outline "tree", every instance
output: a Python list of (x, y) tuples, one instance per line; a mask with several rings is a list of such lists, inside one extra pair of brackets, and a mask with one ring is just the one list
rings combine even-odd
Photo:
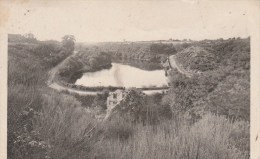
[(73, 51), (75, 46), (75, 40), (76, 42), (74, 35), (64, 35), (66, 36), (62, 37), (62, 43), (63, 47), (64, 47), (70, 51)]
[(26, 34), (22, 37), (24, 37), (26, 42), (36, 42), (37, 40), (34, 35), (35, 34), (29, 33)]

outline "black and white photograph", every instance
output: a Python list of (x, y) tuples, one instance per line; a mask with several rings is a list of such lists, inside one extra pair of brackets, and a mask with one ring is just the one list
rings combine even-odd
[(67, 0), (50, 1), (36, 0), (7, 1), (2, 0), (0, 19), (0, 27), (6, 30), (4, 47), (7, 51), (6, 55), (2, 54), (6, 65), (6, 94), (2, 94), (0, 99), (6, 98), (6, 113), (6, 136), (3, 142), (7, 159), (251, 159), (260, 159), (260, 155), (251, 151), (254, 143), (259, 142), (257, 129), (252, 124), (258, 110), (252, 100), (258, 95), (250, 93), (258, 87), (251, 87), (252, 76), (257, 74), (252, 67), (252, 61), (258, 61), (252, 54), (252, 48), (260, 44), (252, 45), (252, 40), (256, 40), (252, 31), (251, 24), (259, 24), (260, 20), (253, 16), (254, 11), (260, 8), (260, 1), (248, 0), (229, 1), (215, 0), (168, 0), (162, 1), (120, 0)]

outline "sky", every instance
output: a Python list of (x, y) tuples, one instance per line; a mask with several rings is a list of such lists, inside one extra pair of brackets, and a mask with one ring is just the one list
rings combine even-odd
[(216, 1), (200, 0), (148, 1), (81, 1), (77, 0), (71, 1), (57, 0), (59, 1), (28, 1), (22, 4), (9, 3), (10, 13), (7, 28), (9, 33), (23, 34), (28, 33), (32, 33), (40, 40), (61, 40), (61, 37), (67, 34), (73, 34), (78, 42), (93, 42), (116, 41), (121, 41), (125, 40), (130, 41), (155, 40), (180, 39), (190, 39), (195, 40), (240, 37), (244, 38), (249, 36), (248, 20), (249, 4), (244, 1), (230, 1), (214, 0)]

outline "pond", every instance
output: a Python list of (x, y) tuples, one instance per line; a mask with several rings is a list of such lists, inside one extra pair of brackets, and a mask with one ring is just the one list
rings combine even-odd
[(128, 64), (130, 63), (112, 63), (112, 67), (108, 69), (104, 69), (100, 71), (94, 72), (90, 72), (84, 73), (82, 77), (75, 82), (75, 84), (89, 87), (104, 86), (104, 87), (111, 86), (130, 88), (131, 87), (141, 88), (146, 87), (158, 87), (167, 86), (167, 78), (166, 78), (164, 70), (161, 68), (151, 69), (144, 69), (144, 67), (136, 67), (133, 65)]

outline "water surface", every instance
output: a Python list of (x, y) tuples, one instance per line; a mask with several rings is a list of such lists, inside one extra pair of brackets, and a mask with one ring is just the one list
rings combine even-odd
[(125, 88), (134, 87), (138, 88), (147, 87), (153, 87), (151, 86), (159, 87), (166, 86), (167, 84), (167, 78), (165, 77), (165, 73), (163, 69), (155, 70), (146, 70), (125, 64), (119, 63), (112, 63), (112, 67), (109, 69), (105, 69), (100, 71), (94, 72), (90, 72), (84, 73), (82, 77), (81, 78), (77, 80), (75, 84), (89, 87), (102, 86), (106, 87), (108, 86), (127, 87)]

